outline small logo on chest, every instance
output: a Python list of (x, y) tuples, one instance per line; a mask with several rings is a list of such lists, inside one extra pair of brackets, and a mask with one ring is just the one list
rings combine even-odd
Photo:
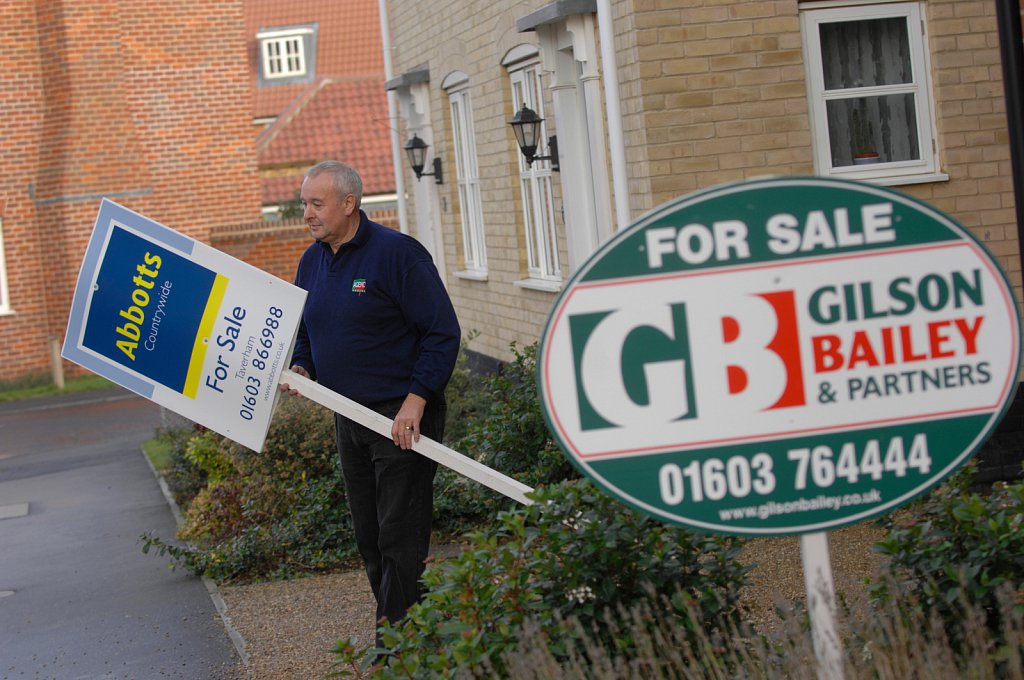
[(352, 292), (356, 293), (361, 296), (362, 294), (366, 292), (366, 280), (361, 278), (357, 279), (354, 279), (352, 285)]

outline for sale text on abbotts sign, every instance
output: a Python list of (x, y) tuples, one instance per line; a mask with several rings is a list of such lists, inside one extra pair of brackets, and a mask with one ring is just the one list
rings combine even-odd
[(818, 178), (785, 178), (723, 186), (678, 199), (649, 214), (610, 241), (581, 267), (554, 305), (540, 345), (538, 379), (546, 417), (561, 446), (586, 475), (628, 504), (666, 520), (704, 530), (743, 534), (799, 533), (824, 530), (867, 519), (907, 502), (948, 476), (978, 449), (1000, 419), (1018, 382), (1020, 335), (1018, 310), (1004, 275), (985, 249), (961, 226), (942, 213), (901, 193), (864, 184)]

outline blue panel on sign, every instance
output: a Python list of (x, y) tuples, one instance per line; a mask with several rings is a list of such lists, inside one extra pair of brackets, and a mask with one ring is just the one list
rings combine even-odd
[(114, 225), (90, 300), (83, 345), (117, 363), (178, 392), (184, 391), (196, 339), (216, 277), (216, 273), (123, 228)]

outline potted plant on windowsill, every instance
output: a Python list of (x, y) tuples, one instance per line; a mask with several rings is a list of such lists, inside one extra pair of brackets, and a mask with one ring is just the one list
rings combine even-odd
[(853, 164), (858, 165), (880, 163), (880, 154), (874, 150), (874, 142), (873, 123), (858, 109), (854, 109), (852, 113), (851, 130), (853, 141)]

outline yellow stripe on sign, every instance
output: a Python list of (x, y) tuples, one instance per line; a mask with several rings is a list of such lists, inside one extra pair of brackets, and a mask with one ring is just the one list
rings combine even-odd
[(213, 332), (213, 328), (225, 294), (229, 279), (223, 275), (217, 274), (215, 278), (195, 340), (183, 393), (187, 397), (195, 399), (197, 393), (206, 353), (209, 343), (209, 339)]

